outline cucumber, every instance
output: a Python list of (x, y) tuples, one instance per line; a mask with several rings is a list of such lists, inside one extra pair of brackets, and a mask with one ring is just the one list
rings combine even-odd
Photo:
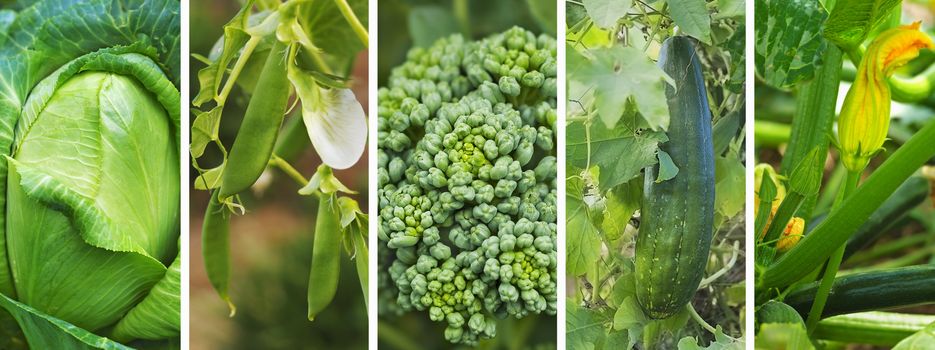
[[(852, 274), (836, 278), (824, 308), (823, 317), (852, 313), (887, 309), (929, 303), (935, 303), (935, 265), (920, 265), (914, 266), (888, 269)], [(796, 309), (802, 315), (806, 315), (809, 311), (818, 287), (818, 282), (813, 282), (790, 293), (786, 298), (784, 302)]]
[(880, 312), (867, 312), (836, 316), (825, 319), (819, 322), (813, 335), (814, 339), (852, 343), (868, 344), (882, 346), (891, 347), (935, 321), (935, 315), (922, 315)]
[(645, 169), (644, 191), (642, 200), (641, 223), (635, 251), (636, 295), (640, 306), (649, 317), (656, 319), (666, 318), (676, 313), (692, 298), (703, 276), (712, 237), (715, 193), (714, 162), (710, 112), (700, 64), (696, 56), (691, 39), (684, 37), (672, 37), (663, 42), (658, 65), (675, 80), (676, 87), (666, 85), (666, 94), (670, 115), (670, 123), (667, 133), (669, 141), (661, 145), (660, 149), (668, 154), (680, 171), (674, 178), (660, 183), (655, 182), (658, 165)]
[(775, 300), (771, 300), (758, 308), (755, 313), (756, 320), (755, 324), (757, 333), (761, 324), (774, 323), (795, 323), (804, 325), (804, 320), (794, 308), (784, 303)]

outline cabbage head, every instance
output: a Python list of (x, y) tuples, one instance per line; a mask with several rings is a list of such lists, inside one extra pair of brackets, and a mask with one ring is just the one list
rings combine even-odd
[(144, 347), (149, 348), (178, 347), (180, 327), (180, 189), (179, 0), (47, 0), (21, 3), (0, 11), (0, 308), (0, 349), (78, 349)]

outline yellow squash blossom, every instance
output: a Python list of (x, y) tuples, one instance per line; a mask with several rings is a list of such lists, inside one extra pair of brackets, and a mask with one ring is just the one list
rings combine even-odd
[[(776, 196), (771, 204), (770, 213), (766, 225), (767, 229), (771, 224), (778, 208), (785, 197), (786, 193), (785, 187), (781, 181), (783, 177), (776, 172), (770, 164), (758, 164), (755, 168), (755, 204), (754, 208), (755, 216), (758, 211), (760, 202), (759, 193), (759, 189), (762, 183), (764, 177), (764, 173), (768, 173), (776, 188)], [(779, 251), (784, 252), (790, 249), (799, 241), (803, 234), (804, 230), (804, 219), (797, 217), (793, 217), (787, 224), (777, 245)], [(766, 233), (766, 228), (759, 234), (762, 238)]]
[(785, 252), (791, 249), (800, 240), (803, 235), (805, 227), (804, 219), (800, 217), (793, 217), (788, 223), (782, 234), (781, 238), (777, 244), (777, 248), (779, 252)]
[(884, 31), (871, 43), (859, 65), (856, 77), (846, 96), (840, 115), (838, 126), (838, 139), (844, 165), (849, 171), (863, 171), (869, 160), (882, 147), (889, 127), (891, 93), (886, 79), (899, 67), (918, 56), (920, 49), (933, 48), (933, 42), (927, 35), (919, 30), (919, 21), (910, 25), (901, 26)]

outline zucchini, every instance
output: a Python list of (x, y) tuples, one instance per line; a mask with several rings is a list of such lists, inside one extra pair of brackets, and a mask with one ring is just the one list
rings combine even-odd
[(935, 315), (921, 315), (881, 312), (865, 312), (831, 317), (820, 321), (813, 335), (814, 339), (852, 343), (868, 344), (882, 346), (891, 347), (935, 321)]
[(666, 318), (676, 313), (692, 298), (703, 276), (713, 232), (715, 186), (711, 118), (701, 68), (690, 39), (686, 37), (671, 37), (663, 43), (658, 64), (675, 82), (676, 86), (666, 86), (666, 96), (671, 119), (667, 133), (669, 141), (661, 145), (660, 149), (668, 154), (680, 171), (674, 178), (660, 183), (655, 183), (657, 166), (646, 168), (640, 229), (636, 244), (635, 265), (637, 287), (636, 294), (640, 306), (647, 315), (656, 319)]
[(775, 300), (771, 300), (757, 308), (755, 313), (756, 327), (756, 331), (759, 332), (759, 328), (761, 324), (774, 323), (785, 323), (802, 324), (804, 328), (804, 320), (794, 308), (784, 303)]
[[(890, 309), (894, 308), (935, 302), (935, 265), (920, 265), (914, 266), (888, 269), (852, 274), (836, 278), (824, 308), (823, 317), (859, 312)], [(784, 302), (796, 309), (802, 315), (806, 315), (809, 311), (818, 287), (818, 282), (813, 282), (790, 293)]]

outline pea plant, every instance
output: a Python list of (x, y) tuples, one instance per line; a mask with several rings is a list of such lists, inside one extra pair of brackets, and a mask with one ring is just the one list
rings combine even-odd
[[(204, 260), (209, 279), (218, 293), (228, 304), (233, 317), (236, 309), (229, 295), (230, 273), (229, 222), (231, 215), (244, 215), (247, 211), (239, 195), (254, 186), (268, 169), (278, 169), (297, 185), (298, 195), (317, 197), (318, 203), (308, 287), (308, 320), (312, 320), (334, 299), (339, 279), (342, 249), (355, 261), (365, 304), (367, 292), (367, 215), (361, 212), (357, 201), (349, 196), (357, 193), (338, 181), (332, 169), (345, 169), (356, 163), (363, 153), (367, 132), (364, 110), (350, 89), (349, 73), (357, 54), (368, 47), (368, 34), (365, 24), (367, 1), (291, 1), (248, 1), (224, 27), (224, 34), (207, 56), (196, 55), (206, 66), (198, 71), (199, 91), (192, 101), (194, 118), (192, 123), (191, 154), (193, 166), (200, 174), (194, 182), (194, 188), (212, 192), (202, 228)], [(233, 95), (240, 93), (247, 105), (232, 145), (225, 145), (219, 136), (219, 129), (238, 120), (223, 112), (228, 102), (237, 103)], [(322, 163), (309, 179), (289, 162), (309, 146), (314, 147)], [(200, 163), (210, 145), (221, 155), (219, 164), (209, 168)]]
[(755, 130), (757, 150), (755, 221), (756, 247), (756, 347), (811, 349), (834, 343), (868, 344), (908, 350), (935, 340), (935, 315), (922, 305), (935, 303), (935, 270), (932, 245), (935, 240), (935, 223), (929, 198), (932, 168), (924, 165), (935, 157), (935, 120), (932, 116), (930, 79), (935, 73), (933, 42), (924, 24), (910, 17), (919, 4), (899, 1), (757, 1), (756, 39), (757, 97), (763, 96)]
[(744, 308), (744, 142), (744, 1), (582, 1), (566, 1), (566, 38), (568, 97), (566, 118), (567, 162), (566, 184), (567, 258), (567, 342), (569, 349), (668, 348), (691, 349), (743, 349), (744, 343), (742, 312)]

